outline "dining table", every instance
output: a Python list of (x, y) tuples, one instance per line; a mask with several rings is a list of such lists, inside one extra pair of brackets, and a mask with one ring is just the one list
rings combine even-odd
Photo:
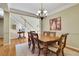
[(54, 42), (59, 40), (59, 36), (52, 36), (54, 37), (50, 36), (43, 36), (45, 35), (41, 36), (39, 40), (45, 42), (49, 42), (50, 41)]
[(55, 36), (51, 37), (53, 36), (48, 36), (42, 35), (41, 37), (40, 35), (39, 41), (43, 44), (44, 48), (43, 46), (44, 50), (43, 51), (45, 56), (47, 56), (48, 52), (48, 46), (49, 46), (57, 42), (58, 42), (60, 37), (59, 36)]

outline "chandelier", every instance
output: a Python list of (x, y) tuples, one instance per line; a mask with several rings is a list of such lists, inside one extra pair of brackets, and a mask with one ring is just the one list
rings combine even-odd
[(37, 12), (37, 16), (42, 19), (40, 20), (43, 20), (47, 15), (47, 10), (43, 8), (43, 4), (41, 4), (41, 10), (40, 8)]

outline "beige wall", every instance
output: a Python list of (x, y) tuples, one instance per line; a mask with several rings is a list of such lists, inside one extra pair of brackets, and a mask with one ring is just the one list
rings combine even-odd
[(0, 37), (3, 37), (3, 19), (0, 19)]
[[(61, 29), (62, 27), (61, 31), (57, 31), (58, 33), (63, 32), (61, 33), (66, 33), (66, 32), (70, 34), (68, 37), (67, 43), (69, 43), (67, 44), (73, 47), (79, 48), (79, 4), (77, 5), (72, 7), (64, 10), (60, 12), (54, 14), (46, 18), (43, 22), (43, 31), (50, 31), (49, 23), (49, 19), (51, 19), (55, 17), (61, 17), (61, 24), (62, 22), (61, 26), (62, 24)], [(53, 29), (52, 31), (54, 31)]]

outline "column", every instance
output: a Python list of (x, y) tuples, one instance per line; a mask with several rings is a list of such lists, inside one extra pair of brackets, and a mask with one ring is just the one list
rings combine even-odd
[(4, 25), (3, 23), (4, 27), (4, 44), (7, 44), (5, 43), (10, 44), (11, 37), (10, 33), (11, 35), (10, 30), (11, 26), (10, 22), (11, 23), (9, 10), (10, 10), (7, 3), (3, 3), (2, 6), (4, 13)]
[(10, 39), (11, 41), (11, 33), (10, 32), (11, 26), (10, 22), (11, 24), (10, 13), (9, 12), (4, 10), (4, 44), (7, 44), (5, 43), (10, 44), (11, 43)]

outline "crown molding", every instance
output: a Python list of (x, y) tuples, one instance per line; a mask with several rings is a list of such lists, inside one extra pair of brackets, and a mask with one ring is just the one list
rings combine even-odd
[(63, 7), (52, 12), (47, 16), (50, 16), (58, 12), (62, 11), (71, 7), (77, 5), (77, 3), (71, 3), (73, 4), (63, 6)]
[(16, 9), (10, 8), (10, 12), (13, 13), (23, 15), (33, 17), (37, 18), (37, 15), (36, 15), (32, 13), (20, 10)]

